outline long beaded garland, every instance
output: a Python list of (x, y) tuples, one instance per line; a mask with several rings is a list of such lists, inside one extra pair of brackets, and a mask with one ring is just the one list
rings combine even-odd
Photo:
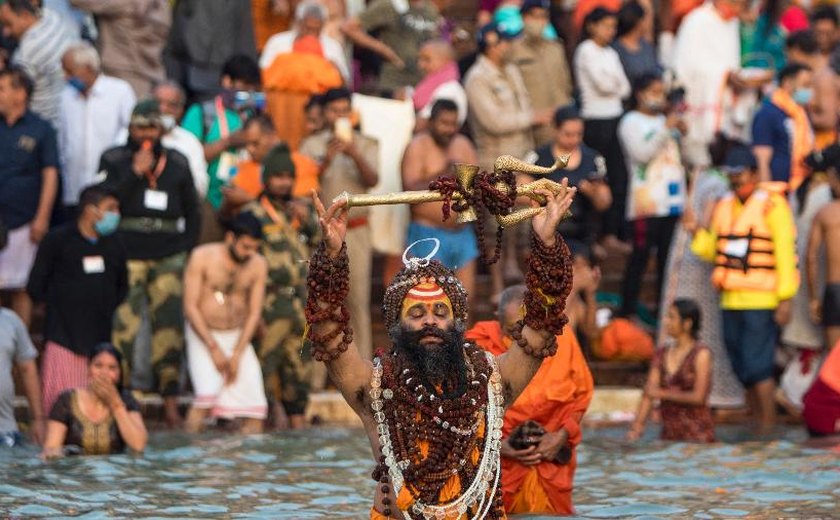
[[(390, 516), (389, 480), (396, 495), (408, 484), (415, 499), (409, 511), (404, 511), (405, 518), (443, 519), (454, 518), (471, 511), (475, 514), (474, 518), (498, 518), (503, 516), (499, 484), (500, 469), (501, 430), (504, 414), (501, 379), (493, 356), (468, 343), (464, 347), (470, 381), (468, 391), (459, 398), (443, 400), (423, 384), (412, 384), (416, 376), (410, 369), (398, 364), (396, 356), (379, 352), (375, 359), (370, 394), (382, 456), (373, 476), (382, 486), (386, 516)], [(444, 504), (437, 504), (441, 488), (455, 475), (459, 476), (463, 492), (455, 499)], [(418, 440), (429, 443), (429, 454), (422, 461)], [(478, 445), (477, 430), (483, 422), (485, 426), (483, 447)], [(471, 460), (474, 448), (482, 449), (477, 465)]]
[(525, 278), (527, 289), (524, 299), (525, 311), (524, 324), (535, 330), (545, 331), (555, 335), (561, 334), (564, 326), (569, 322), (565, 312), (566, 301), (571, 291), (573, 279), (572, 268), (572, 258), (569, 248), (559, 233), (555, 235), (555, 245), (548, 246), (532, 231), (532, 246), (528, 261), (529, 265)]
[[(307, 322), (307, 335), (312, 344), (313, 358), (318, 361), (334, 360), (347, 350), (353, 338), (349, 311), (346, 305), (346, 299), (349, 292), (349, 261), (346, 242), (342, 247), (336, 259), (331, 258), (326, 250), (326, 245), (322, 242), (311, 258), (307, 283), (309, 288), (305, 311)], [(336, 327), (329, 332), (318, 334), (312, 330), (312, 325), (322, 322), (335, 322)], [(337, 347), (328, 347), (340, 334), (343, 336)]]
[[(453, 209), (458, 213), (469, 207), (477, 209), (483, 208), (493, 216), (502, 216), (510, 213), (516, 202), (516, 177), (515, 172), (508, 170), (490, 172), (482, 171), (477, 174), (473, 182), (472, 190), (466, 190), (459, 184), (455, 178), (442, 176), (430, 183), (429, 189), (440, 193), (444, 196), (443, 213), (443, 220), (447, 221)], [(494, 264), (501, 256), (502, 238), (503, 228), (497, 224), (495, 249), (492, 257), (488, 257), (485, 241), (484, 220), (480, 218), (475, 221), (479, 252), (483, 262), (488, 265)], [(457, 192), (462, 199), (453, 201), (451, 196)], [(504, 185), (505, 189), (499, 189), (499, 185)]]

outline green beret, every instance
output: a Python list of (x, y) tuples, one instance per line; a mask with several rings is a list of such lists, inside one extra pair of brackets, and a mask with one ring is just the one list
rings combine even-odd
[(273, 176), (285, 174), (295, 177), (296, 173), (294, 162), (293, 162), (290, 149), (286, 143), (280, 143), (274, 147), (267, 153), (262, 162), (263, 169), (262, 178), (263, 184), (267, 184), (267, 179)]

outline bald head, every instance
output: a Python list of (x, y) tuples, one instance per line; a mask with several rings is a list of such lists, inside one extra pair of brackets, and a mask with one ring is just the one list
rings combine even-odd
[(448, 42), (441, 40), (432, 40), (422, 45), (418, 55), (418, 67), (427, 75), (436, 72), (448, 64), (454, 61), (455, 56), (453, 48)]

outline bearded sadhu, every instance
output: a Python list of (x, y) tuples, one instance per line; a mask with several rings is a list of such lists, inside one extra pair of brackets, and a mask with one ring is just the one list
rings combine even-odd
[(333, 382), (362, 420), (368, 434), (376, 465), (372, 475), (376, 483), (375, 501), (369, 518), (432, 518), (454, 520), (473, 518), (505, 519), (500, 482), (500, 455), (504, 411), (517, 399), (547, 357), (557, 353), (556, 337), (566, 324), (565, 303), (572, 285), (572, 263), (568, 247), (556, 229), (575, 196), (574, 187), (557, 192), (537, 190), (546, 202), (544, 210), (532, 219), (532, 250), (527, 273), (523, 315), (511, 332), (514, 342), (504, 354), (493, 356), (464, 338), (467, 319), (467, 294), (453, 272), (429, 256), (422, 258), (403, 258), (405, 265), (385, 291), (382, 315), (393, 345), (377, 352), (373, 361), (362, 358), (354, 344), (346, 298), (349, 288), (349, 262), (344, 241), (347, 224), (347, 200), (339, 200), (325, 210), (317, 196), (313, 196), (324, 236), (310, 263), (308, 300), (306, 311), (313, 357), (326, 363)]

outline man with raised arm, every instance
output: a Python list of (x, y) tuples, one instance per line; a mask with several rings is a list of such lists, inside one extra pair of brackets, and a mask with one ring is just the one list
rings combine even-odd
[(568, 320), (563, 312), (572, 281), (570, 252), (555, 228), (572, 203), (574, 188), (555, 194), (547, 190), (537, 190), (547, 201), (546, 209), (532, 219), (533, 246), (526, 278), (527, 291), (524, 298), (524, 316), (510, 332), (515, 341), (506, 353), (495, 357), (463, 338), (467, 320), (466, 292), (452, 271), (430, 257), (405, 259), (405, 265), (385, 291), (382, 314), (393, 345), (378, 351), (372, 363), (361, 357), (355, 345), (346, 300), (349, 289), (349, 262), (344, 241), (347, 225), (347, 201), (341, 199), (326, 211), (318, 198), (314, 197), (324, 238), (310, 261), (309, 290), (306, 312), (314, 359), (325, 361), (333, 382), (362, 420), (370, 440), (376, 465), (371, 477), (378, 483), (370, 519), (403, 518), (505, 518), (499, 483), (502, 420), (505, 407), (514, 402), (547, 357), (557, 352), (556, 338)]

